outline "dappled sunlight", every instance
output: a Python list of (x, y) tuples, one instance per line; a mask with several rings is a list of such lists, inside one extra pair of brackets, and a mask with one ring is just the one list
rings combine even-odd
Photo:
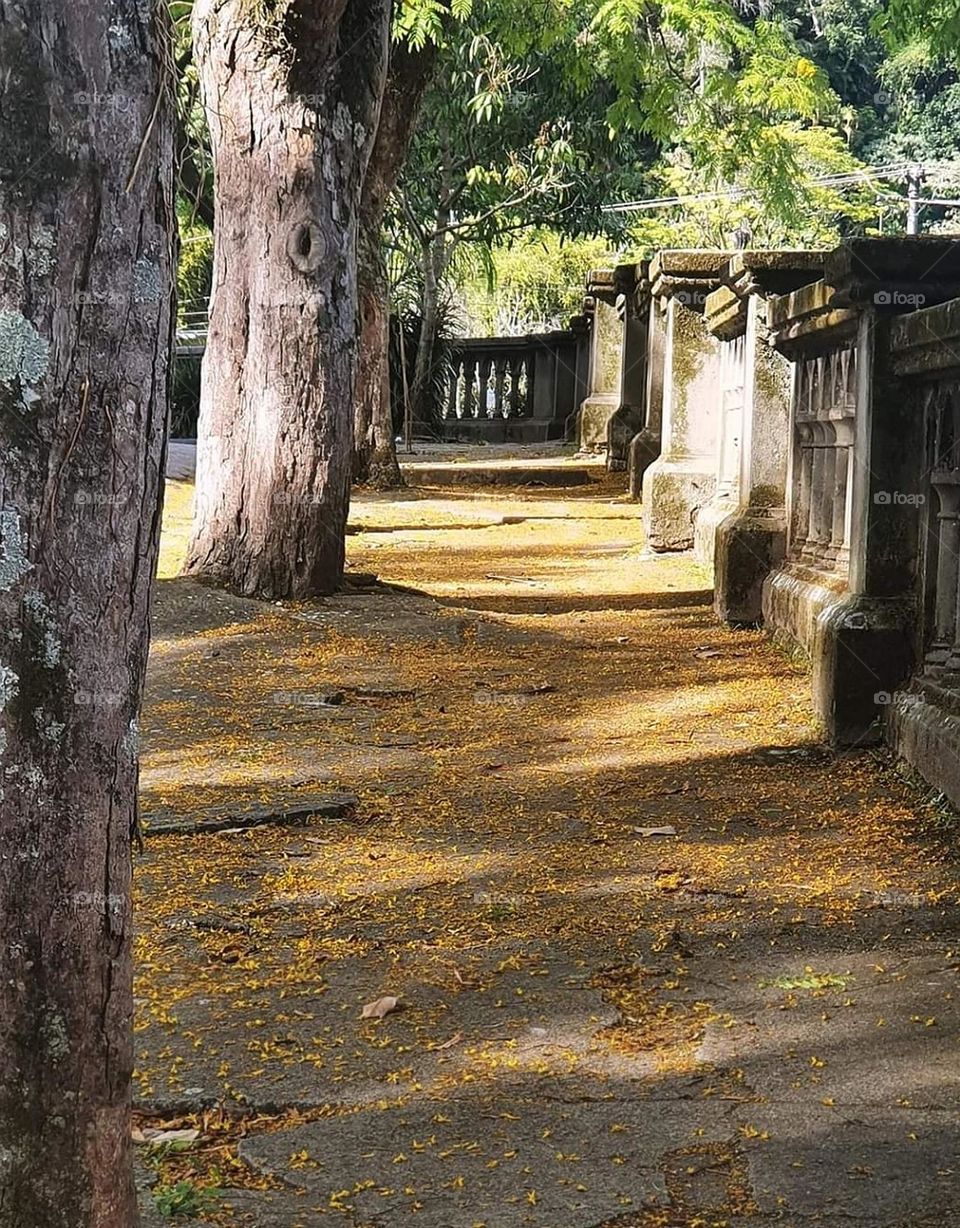
[[(956, 868), (925, 835), (931, 816), (875, 752), (835, 754), (819, 745), (807, 702), (807, 679), (756, 631), (735, 632), (714, 623), (703, 575), (687, 556), (646, 556), (636, 511), (607, 490), (582, 496), (360, 497), (348, 546), (351, 570), (377, 573), (383, 585), (285, 608), (246, 602), (235, 618), (206, 617), (188, 581), (163, 581), (144, 721), (144, 816), (229, 814), (250, 805), (280, 812), (333, 789), (357, 795), (352, 814), (210, 836), (150, 836), (138, 870), (137, 1088), (142, 1105), (172, 1113), (197, 1100), (263, 1119), (244, 1146), (264, 1164), (291, 1165), (310, 1201), (338, 1219), (352, 1200), (337, 1196), (381, 1163), (365, 1123), (372, 1108), (392, 1142), (383, 1163), (418, 1189), (422, 1141), (451, 1129), (450, 1155), (509, 1165), (514, 1131), (560, 1131), (530, 1185), (572, 1181), (589, 1155), (621, 1181), (636, 1156), (666, 1172), (679, 1192), (691, 1157), (707, 1155), (725, 1180), (718, 1207), (743, 1206), (768, 1154), (811, 1163), (868, 1100), (883, 1105), (883, 1130), (941, 1146), (921, 1113), (951, 1087), (951, 1039), (958, 1023), (949, 915), (958, 896)], [(385, 994), (398, 1005), (380, 1022), (359, 1016)], [(568, 1124), (544, 1109), (546, 1095), (578, 1108)], [(507, 1133), (495, 1155), (483, 1150), (492, 1120)], [(908, 1045), (924, 1045), (925, 1063), (906, 1069)], [(345, 1149), (335, 1175), (326, 1168), (330, 1147)], [(592, 1138), (592, 1112), (602, 1114), (603, 1148)], [(195, 630), (178, 636), (178, 621), (189, 614)]]
[(194, 494), (194, 483), (167, 479), (165, 485), (163, 515), (163, 527), (157, 575), (161, 579), (168, 579), (179, 574), (185, 557), (192, 525)]

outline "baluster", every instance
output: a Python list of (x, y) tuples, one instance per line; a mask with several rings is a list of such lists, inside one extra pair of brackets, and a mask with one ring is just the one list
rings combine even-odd
[(455, 419), (460, 417), (459, 408), (459, 388), (461, 373), (461, 360), (459, 355), (454, 354), (451, 359), (451, 364), (448, 405), (446, 415), (447, 419)]
[(798, 366), (793, 406), (794, 456), (793, 491), (794, 501), (791, 530), (791, 552), (793, 557), (798, 559), (806, 556), (812, 479), (812, 429), (810, 423), (810, 408), (812, 367), (810, 361), (801, 361)]
[(514, 354), (510, 359), (510, 382), (509, 417), (517, 417), (520, 413), (520, 398), (521, 394), (520, 383), (521, 359)]
[(464, 361), (464, 389), (463, 418), (477, 418), (476, 391), (476, 358), (472, 355), (466, 357)]
[(820, 516), (818, 526), (819, 554), (822, 565), (832, 568), (836, 558), (836, 551), (833, 547), (838, 453), (836, 429), (832, 421), (822, 422), (823, 443), (822, 488), (820, 503)]
[(796, 501), (793, 547), (793, 555), (798, 558), (806, 558), (808, 554), (808, 544), (810, 509), (812, 489), (813, 453), (813, 437), (811, 425), (807, 422), (797, 423), (796, 432), (799, 471), (796, 483)]
[(822, 538), (825, 453), (825, 434), (822, 421), (822, 417), (827, 390), (828, 367), (824, 356), (819, 356), (814, 361), (815, 376), (812, 383), (813, 445), (813, 463), (812, 467), (810, 521), (808, 528), (808, 547), (811, 561), (819, 561), (823, 544)]
[(831, 552), (838, 570), (846, 570), (849, 565), (849, 538), (852, 503), (855, 422), (852, 416), (847, 415), (834, 422), (837, 440), (836, 451)]
[(506, 375), (506, 360), (500, 355), (495, 358), (494, 369), (494, 417), (505, 417), (504, 394)]
[(492, 361), (490, 354), (484, 354), (479, 360), (478, 366), (479, 388), (478, 417), (484, 419), (492, 417), (492, 407), (490, 401), (490, 380)]
[(823, 543), (822, 535), (823, 519), (824, 473), (826, 452), (825, 443), (824, 424), (817, 419), (810, 423), (812, 431), (812, 442), (811, 449), (812, 457), (810, 502), (806, 549), (806, 557), (812, 562), (819, 562)]

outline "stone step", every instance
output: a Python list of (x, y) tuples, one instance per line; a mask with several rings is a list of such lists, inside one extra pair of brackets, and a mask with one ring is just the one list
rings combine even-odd
[(603, 462), (562, 463), (546, 461), (516, 461), (494, 463), (458, 462), (413, 463), (401, 465), (405, 479), (413, 485), (432, 487), (543, 487), (560, 488), (585, 486), (599, 480), (604, 472)]

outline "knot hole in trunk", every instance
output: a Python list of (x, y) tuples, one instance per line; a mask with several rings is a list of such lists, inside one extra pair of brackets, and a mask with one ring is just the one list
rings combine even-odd
[(287, 243), (287, 253), (292, 263), (297, 270), (304, 273), (314, 272), (320, 265), (326, 252), (326, 242), (320, 228), (315, 222), (308, 220), (299, 223), (291, 230)]

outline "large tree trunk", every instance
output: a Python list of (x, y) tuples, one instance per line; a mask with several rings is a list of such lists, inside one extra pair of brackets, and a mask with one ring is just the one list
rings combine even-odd
[(195, 44), (212, 144), (216, 192), (214, 273), (208, 344), (203, 366), (194, 533), (184, 571), (245, 594), (271, 598), (308, 596), (335, 591), (342, 579), (352, 457), (358, 323), (357, 248), (361, 189), (382, 99), (389, 29), (389, 0), (298, 0), (272, 7), (235, 0), (198, 0), (194, 10)]
[(132, 1070), (131, 841), (136, 829), (137, 723), (148, 642), (148, 605), (158, 546), (173, 305), (173, 119), (165, 7), (134, 0), (8, 0), (0, 6), (0, 785), (0, 1224), (8, 1228), (127, 1228), (138, 1223), (131, 1165), (130, 1083)]
[(409, 148), (421, 103), (437, 56), (434, 43), (417, 50), (404, 43), (394, 44), (377, 134), (362, 194), (359, 266), (361, 335), (359, 373), (356, 400), (354, 479), (383, 488), (400, 487), (402, 481), (395, 448), (390, 391), (389, 347), (389, 282), (383, 256), (382, 227), (388, 200), (394, 189)]

